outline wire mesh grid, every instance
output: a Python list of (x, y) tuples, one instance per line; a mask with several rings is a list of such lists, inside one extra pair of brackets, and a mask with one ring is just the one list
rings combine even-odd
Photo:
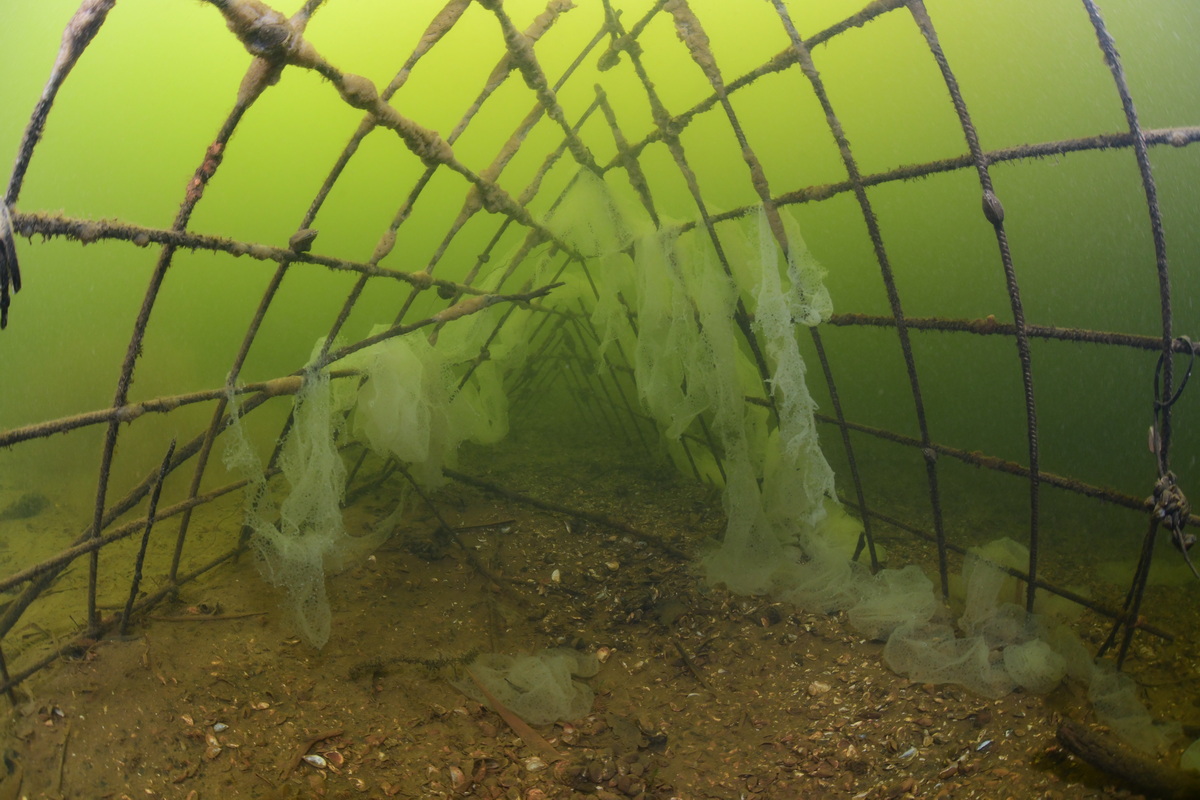
[[(416, 47), (383, 89), (327, 60), (304, 31), (323, 3), (310, 0), (290, 18), (253, 0), (209, 0), (253, 57), (230, 110), (197, 160), (169, 229), (18, 208), (21, 188), (58, 93), (86, 48), (100, 36), (114, 0), (85, 0), (68, 26), (51, 75), (27, 128), (3, 204), (14, 237), (118, 242), (159, 249), (119, 370), (113, 400), (104, 408), (0, 431), (0, 445), (10, 448), (89, 427), (104, 430), (93, 512), (70, 547), (0, 579), (0, 590), (20, 592), (0, 613), (0, 653), (12, 653), (14, 629), (29, 609), (49, 595), (64, 570), (81, 558), (90, 564), (85, 606), (67, 643), (0, 661), (5, 691), (90, 640), (127, 625), (131, 615), (152, 607), (184, 584), (234, 557), (245, 545), (235, 538), (221, 554), (195, 563), (184, 558), (196, 510), (247, 485), (245, 480), (207, 485), (214, 447), (230, 423), (229, 399), (240, 396), (242, 416), (279, 405), (300, 390), (313, 367), (246, 384), (242, 373), (262, 327), (292, 275), (319, 267), (354, 275), (351, 290), (320, 312), (331, 320), (314, 368), (335, 367), (334, 379), (354, 380), (353, 370), (336, 371), (339, 359), (388, 338), (433, 332), (495, 304), (507, 305), (495, 328), (525, 320), (531, 359), (505, 379), (515, 426), (530, 417), (551, 388), (564, 382), (588, 424), (651, 446), (658, 435), (653, 420), (638, 407), (629, 353), (610, 354), (607, 370), (596, 371), (586, 351), (600, 341), (584, 302), (556, 303), (554, 289), (565, 282), (591, 282), (587, 260), (541, 221), (565, 192), (559, 169), (621, 174), (656, 227), (669, 225), (646, 159), (669, 164), (691, 204), (688, 224), (709, 237), (727, 275), (735, 275), (721, 248), (725, 226), (760, 206), (782, 250), (789, 248), (779, 209), (850, 201), (856, 208), (883, 291), (885, 314), (841, 309), (803, 345), (819, 361), (830, 413), (818, 415), (842, 450), (844, 502), (863, 518), (867, 556), (876, 567), (873, 538), (880, 527), (903, 530), (934, 544), (942, 593), (949, 592), (948, 561), (967, 546), (947, 533), (944, 459), (1018, 477), (1027, 485), (1029, 566), (1012, 572), (1027, 582), (1029, 609), (1038, 590), (1060, 594), (1109, 618), (1121, 661), (1136, 629), (1170, 637), (1142, 616), (1141, 602), (1156, 534), (1160, 526), (1184, 545), (1184, 522), (1197, 522), (1171, 472), (1172, 404), (1187, 379), (1176, 367), (1175, 354), (1195, 355), (1194, 345), (1175, 331), (1166, 240), (1150, 155), (1152, 147), (1187, 147), (1200, 139), (1198, 126), (1144, 128), (1112, 37), (1095, 2), (1083, 0), (1077, 12), (1088, 21), (1111, 78), (1112, 104), (1123, 113), (1121, 131), (985, 150), (932, 16), (920, 0), (878, 0), (818, 32), (802, 33), (790, 3), (770, 0), (788, 45), (737, 77), (721, 71), (701, 18), (684, 0), (659, 0), (633, 19), (604, 0), (598, 28), (556, 76), (543, 67), (570, 2), (554, 0), (522, 32), (499, 1), (451, 0), (429, 24)], [(1000, 164), (1100, 152), (1136, 162), (1154, 259), (1159, 299), (1160, 336), (1029, 323), (1022, 300), (1021, 263), (1011, 247), (1002, 194), (992, 182)], [(239, 143), (232, 138), (287, 70), (315, 70), (343, 103), (365, 113), (285, 246), (197, 233), (188, 222)], [(1036, 341), (1159, 354), (1151, 445), (1156, 457), (1154, 496), (1148, 499), (1044, 468), (1039, 443)], [(966, 151), (956, 156), (875, 171), (865, 169), (840, 120), (846, 113), (814, 62), (813, 51), (885, 20), (917, 32), (934, 61)], [(877, 209), (881, 190), (944, 174), (973, 174), (983, 222), (994, 232), (993, 267), (1001, 272), (1009, 306), (1003, 319), (912, 316)], [(185, 251), (223, 253), (275, 266), (220, 386), (133, 400), (130, 389), (157, 300), (178, 256)], [(1015, 348), (1025, 435), (1024, 461), (952, 446), (935, 438), (917, 340), (943, 333), (961, 340), (998, 337)], [(1109, 608), (1053, 583), (1040, 568), (1043, 487), (1131, 509), (1148, 518), (1142, 557), (1123, 608)], [(837, 152), (842, 178), (815, 185), (780, 185), (738, 112), (737, 95), (783, 75), (819, 108)], [(320, 212), (364, 143), (384, 138), (421, 164), (411, 187), (387, 186), (397, 208), (366, 260), (313, 252)], [(494, 27), (499, 59), (472, 103), (445, 137), (388, 103), (454, 26), (486, 14)], [(914, 417), (899, 430), (867, 424), (846, 411), (846, 374), (856, 371), (847, 341), (825, 346), (842, 331), (886, 329), (899, 345), (902, 382)], [(118, 443), (136, 436), (145, 419), (197, 405), (212, 409), (209, 424), (171, 448), (158, 466), (128, 484), (110, 478)], [(915, 521), (878, 506), (859, 455), (876, 439), (916, 452), (927, 508)], [(383, 266), (427, 193), (449, 186), (464, 201), (426, 265), (411, 270)], [(495, 157), (483, 167), (471, 167), (455, 148), (491, 103), (525, 103), (530, 113), (508, 134), (487, 130)], [(404, 290), (385, 331), (343, 342), (346, 326), (364, 292), (382, 282)], [(157, 590), (139, 595), (141, 554), (130, 586), (128, 548), (115, 563), (101, 561), (101, 552), (139, 537), (167, 554)], [(720, 124), (729, 147), (719, 157), (739, 170), (738, 189), (709, 190), (715, 181), (692, 153), (706, 150), (689, 132)], [(670, 109), (647, 65), (701, 73), (708, 95), (684, 110)], [(605, 76), (621, 71), (632, 78), (649, 110), (646, 129), (632, 133), (604, 87)], [(472, 225), (486, 225), (489, 236), (460, 280), (437, 274), (460, 232)], [(15, 296), (22, 280), (11, 243), (0, 270), (0, 304), (13, 326), (34, 326)], [(739, 302), (734, 318), (762, 378), (762, 393), (745, 400), (773, 414), (770, 374), (746, 308)], [(639, 41), (648, 27), (668, 24), (678, 38), (676, 52), (644, 51)], [(703, 416), (684, 434), (684, 449), (720, 456)], [(496, 285), (480, 289), (482, 269), (517, 240)], [(526, 185), (510, 184), (504, 170), (518, 158), (538, 164)], [(600, 81), (582, 108), (559, 99), (588, 79)], [(105, 614), (97, 596), (119, 583), (129, 602)], [(185, 484), (178, 501), (159, 505), (159, 491), (173, 473)], [(36, 282), (39, 250), (21, 246), (25, 277)], [(460, 376), (463, 383), (490, 357), (486, 344)], [(4, 392), (21, 391), (22, 381), (9, 381)], [(606, 162), (595, 156), (601, 149), (616, 153)], [(557, 141), (543, 149), (548, 127)], [(733, 208), (726, 197), (750, 198)]]

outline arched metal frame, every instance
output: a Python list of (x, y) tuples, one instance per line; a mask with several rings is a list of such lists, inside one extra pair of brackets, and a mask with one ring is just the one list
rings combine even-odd
[[(229, 422), (229, 392), (243, 396), (242, 414), (301, 389), (304, 370), (261, 383), (238, 385), (238, 377), (279, 287), (292, 271), (317, 266), (359, 274), (329, 332), (321, 359), (326, 365), (380, 340), (421, 330), (430, 331), (495, 303), (509, 304), (499, 326), (517, 312), (540, 315), (530, 337), (535, 351), (527, 369), (507, 377), (514, 418), (555, 381), (568, 381), (592, 400), (580, 403), (579, 412), (626, 439), (648, 443), (655, 435), (653, 422), (635, 406), (629, 357), (619, 350), (606, 373), (597, 374), (573, 343), (598, 343), (585, 308), (552, 307), (541, 300), (557, 283), (486, 293), (472, 284), (507, 230), (516, 225), (526, 238), (505, 272), (506, 281), (535, 248), (548, 244), (561, 258), (555, 282), (572, 266), (589, 278), (585, 259), (526, 210), (548, 172), (564, 155), (597, 175), (622, 170), (654, 223), (660, 225), (653, 189), (638, 159), (653, 142), (665, 144), (695, 203), (696, 220), (731, 276), (718, 225), (752, 209), (710, 213), (679, 134), (701, 113), (719, 107), (738, 141), (751, 183), (780, 247), (788, 247), (777, 209), (852, 194), (866, 226), (891, 313), (882, 317), (842, 311), (829, 325), (892, 328), (897, 334), (916, 414), (916, 438), (847, 419), (819, 327), (810, 330), (834, 411), (817, 419), (837, 429), (849, 466), (853, 497), (842, 498), (862, 516), (872, 567), (877, 567), (872, 530), (880, 521), (935, 542), (942, 593), (949, 593), (948, 553), (965, 549), (946, 538), (937, 460), (943, 456), (1023, 478), (1029, 486), (1029, 566), (1011, 572), (1027, 582), (1029, 609), (1039, 588), (1076, 601), (1113, 620), (1113, 638), (1124, 627), (1118, 662), (1123, 660), (1135, 628), (1170, 637), (1139, 617), (1155, 535), (1160, 524), (1178, 534), (1183, 521), (1198, 522), (1184, 507), (1171, 517), (1162, 504), (1044, 471), (1039, 464), (1038, 421), (1030, 340), (1042, 338), (1161, 352), (1157, 407), (1158, 480), (1170, 474), (1171, 405), (1177, 386), (1172, 356), (1197, 352), (1190, 340), (1173, 334), (1168, 258), (1148, 149), (1161, 145), (1184, 146), (1200, 141), (1200, 126), (1143, 129), (1113, 40), (1094, 0), (1081, 0), (1115, 84), (1128, 131), (984, 151), (933, 20), (921, 0), (877, 0), (824, 31), (802, 36), (782, 0), (771, 1), (791, 46), (732, 81), (721, 74), (701, 21), (685, 0), (660, 0), (628, 27), (607, 0), (604, 23), (561, 76), (553, 80), (543, 71), (535, 50), (570, 4), (554, 0), (524, 33), (517, 29), (498, 0), (475, 0), (495, 17), (507, 52), (470, 108), (446, 138), (397, 113), (387, 102), (421, 60), (469, 9), (472, 0), (450, 0), (429, 25), (418, 45), (383, 91), (327, 62), (302, 36), (322, 0), (309, 0), (290, 20), (262, 5), (234, 0), (210, 0), (254, 57), (233, 105), (184, 189), (179, 212), (169, 230), (16, 209), (23, 180), (60, 86), (101, 27), (115, 0), (85, 0), (67, 27), (58, 59), (26, 130), (4, 200), (13, 234), (93, 241), (107, 238), (160, 249), (118, 376), (112, 403), (105, 409), (0, 432), (2, 448), (91, 425), (105, 425), (93, 517), (70, 548), (0, 580), (0, 590), (24, 589), (0, 614), (0, 689), (7, 691), (60, 656), (70, 644), (11, 673), (3, 659), (3, 643), (23, 614), (76, 558), (90, 559), (86, 619), (79, 636), (94, 637), (128, 623), (130, 614), (151, 607), (189, 581), (232, 558), (239, 547), (183, 572), (181, 558), (193, 509), (245, 486), (240, 480), (204, 493), (199, 490), (215, 442)], [(990, 166), (1015, 160), (1107, 149), (1131, 149), (1139, 167), (1153, 241), (1161, 302), (1162, 338), (1027, 324), (1001, 202), (991, 182)], [(284, 249), (196, 233), (187, 226), (244, 115), (286, 68), (314, 69), (331, 82), (345, 102), (365, 113)], [(968, 150), (961, 156), (869, 174), (862, 173), (810, 51), (886, 15), (907, 12), (919, 30), (944, 81)], [(994, 230), (1012, 321), (907, 317), (867, 188), (973, 167), (979, 179), (982, 213)], [(218, 251), (277, 264), (221, 388), (130, 403), (129, 390), (158, 293), (179, 248)], [(930, 331), (1012, 338), (1022, 378), (1029, 462), (1023, 464), (947, 446), (930, 435), (912, 338)], [(1109, 609), (1039, 577), (1040, 498), (1043, 485), (1149, 513), (1149, 525), (1139, 567), (1123, 610)], [(728, 98), (767, 74), (798, 70), (814, 92), (838, 148), (846, 177), (835, 184), (774, 188)], [(403, 200), (367, 262), (308, 253), (305, 236), (363, 139), (371, 133), (396, 135), (426, 166)], [(924, 458), (932, 532), (868, 506), (851, 439), (851, 431), (918, 449)], [(177, 523), (170, 568), (161, 588), (134, 604), (141, 572), (139, 559), (125, 612), (103, 617), (96, 606), (100, 549), (170, 520)], [(199, 402), (213, 405), (209, 426), (169, 452), (161, 467), (113, 501), (110, 471), (123, 424)], [(468, 198), (425, 270), (409, 273), (379, 266), (437, 170), (458, 173)], [(655, 126), (649, 136), (630, 142), (602, 88), (576, 121), (569, 120), (556, 95), (588, 58), (598, 59), (602, 70), (628, 58), (643, 87)], [(682, 113), (669, 113), (641, 62), (640, 34), (657, 15), (667, 15), (713, 91), (706, 99)], [(518, 76), (532, 92), (536, 103), (487, 168), (476, 173), (454, 157), (454, 143), (501, 84)], [(410, 291), (387, 331), (336, 349), (331, 346), (369, 280), (408, 283)], [(545, 117), (561, 131), (561, 144), (547, 154), (530, 184), (514, 198), (497, 181), (535, 124)], [(453, 239), (472, 217), (485, 210), (498, 216), (495, 233), (461, 282), (432, 275)], [(772, 410), (769, 374), (746, 309), (739, 302), (735, 319), (763, 379), (763, 394), (746, 401)], [(579, 131), (598, 112), (609, 130), (618, 155), (608, 164), (597, 164)], [(156, 509), (158, 492), (167, 473), (184, 468), (192, 470), (186, 500)], [(446, 299), (446, 308), (422, 320), (406, 319), (414, 298), (432, 288)], [(15, 256), (5, 250), (0, 275), (5, 310), (21, 282)], [(686, 453), (703, 447), (719, 457), (703, 418), (682, 439)], [(112, 522), (147, 500), (146, 515), (114, 527)], [(549, 369), (564, 362), (580, 368)], [(489, 357), (485, 346), (474, 363)]]

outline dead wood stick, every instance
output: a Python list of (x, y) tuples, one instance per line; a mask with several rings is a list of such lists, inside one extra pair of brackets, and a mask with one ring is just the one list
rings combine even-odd
[(697, 666), (688, 654), (678, 639), (672, 639), (672, 643), (680, 656), (684, 664), (697, 680), (703, 688), (711, 692), (714, 691), (706, 679)]
[(160, 615), (149, 615), (145, 618), (155, 621), (176, 622), (201, 621), (219, 621), (234, 620), (262, 616), (269, 612), (246, 612), (248, 613), (224, 614), (219, 614), (213, 615), (205, 614), (183, 615), (164, 616)]
[(467, 674), (483, 694), (486, 701), (492, 708), (517, 735), (524, 741), (526, 745), (535, 750), (541, 755), (551, 761), (563, 760), (565, 757), (558, 753), (549, 742), (518, 716), (499, 701), (495, 697), (468, 667)]
[(1135, 751), (1119, 742), (1112, 736), (1099, 734), (1070, 719), (1064, 719), (1057, 730), (1057, 739), (1066, 749), (1098, 770), (1125, 780), (1139, 791), (1150, 796), (1178, 800), (1200, 797), (1200, 775), (1166, 765), (1150, 757)]

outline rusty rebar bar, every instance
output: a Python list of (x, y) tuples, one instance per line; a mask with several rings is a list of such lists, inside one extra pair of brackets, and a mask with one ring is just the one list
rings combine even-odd
[(123, 637), (127, 635), (134, 605), (142, 578), (142, 572), (150, 535), (153, 529), (159, 500), (176, 445), (176, 440), (172, 439), (160, 467), (150, 498), (147, 509), (146, 520), (134, 565), (127, 601), (120, 619), (119, 634)]
[(994, 190), (988, 163), (983, 154), (979, 139), (956, 77), (942, 48), (935, 29), (922, 0), (911, 0), (908, 6), (938, 66), (951, 98), (977, 172), (982, 193), (982, 211), (985, 218), (993, 227), (1010, 302), (1019, 364), (1022, 377), (1026, 422), (1030, 502), (1028, 573), (1031, 579), (1027, 582), (1026, 612), (1032, 613), (1035, 599), (1037, 570), (1040, 547), (1040, 493), (1038, 424), (1032, 370), (1031, 350), (1020, 289), (1004, 223), (1004, 208)]
[[(1154, 408), (1157, 478), (1161, 480), (1170, 473), (1171, 409), (1174, 386), (1173, 348), (1174, 344), (1170, 278), (1165, 236), (1155, 182), (1149, 158), (1148, 146), (1115, 42), (1094, 0), (1082, 0), (1095, 32), (1099, 46), (1114, 80), (1128, 127), (1145, 197), (1155, 255), (1155, 269), (1159, 288), (1161, 320), (1161, 382), (1154, 387), (1162, 393), (1156, 396)], [(1107, 648), (1119, 627), (1124, 626), (1124, 633), (1116, 660), (1118, 670), (1122, 667), (1132, 642), (1145, 590), (1148, 584), (1150, 559), (1160, 520), (1152, 514), (1148, 525), (1137, 572), (1125, 604), (1126, 617), (1115, 622), (1114, 627), (1102, 650)]]
[(934, 528), (937, 539), (939, 581), (943, 599), (949, 596), (949, 582), (945, 535), (936, 462), (933, 452), (929, 447), (930, 438), (921, 389), (904, 311), (888, 253), (884, 244), (881, 231), (849, 140), (836, 114), (823, 82), (811, 58), (809, 48), (795, 26), (782, 0), (771, 0), (791, 43), (796, 61), (809, 83), (822, 108), (828, 126), (837, 144), (841, 160), (870, 239), (893, 319), (904, 363), (921, 440)]
[[(1109, 619), (1119, 620), (1124, 616), (1124, 612), (1116, 611), (1068, 589), (1051, 584), (1042, 579), (1036, 579), (1037, 588), (1056, 595)], [(868, 511), (865, 513), (888, 525), (930, 542), (936, 541), (934, 535), (917, 526), (876, 511)], [(1027, 583), (1031, 580), (1029, 576), (1020, 570), (993, 561), (990, 566)], [(1168, 642), (1173, 642), (1176, 638), (1174, 634), (1148, 623), (1142, 623), (1140, 628)], [(949, 541), (946, 547), (951, 551), (964, 556), (970, 554), (970, 549)], [(840, 498), (842, 503), (851, 508), (858, 508), (849, 498)]]
[[(107, 424), (106, 438), (92, 523), (72, 548), (0, 582), (0, 588), (29, 583), (22, 595), (0, 614), (0, 645), (16, 620), (66, 564), (85, 554), (92, 563), (84, 636), (108, 629), (120, 619), (101, 619), (95, 609), (95, 556), (101, 548), (142, 528), (105, 530), (119, 516), (161, 485), (161, 476), (197, 455), (189, 499), (159, 514), (148, 511), (148, 521), (179, 515), (183, 517), (166, 588), (155, 594), (159, 599), (196, 575), (177, 574), (189, 511), (219, 494), (197, 495), (215, 439), (224, 428), (227, 390), (251, 395), (243, 407), (251, 409), (299, 384), (291, 377), (248, 387), (233, 387), (260, 323), (292, 262), (315, 264), (358, 273), (358, 281), (334, 321), (326, 349), (347, 318), (369, 277), (408, 282), (412, 297), (436, 287), (448, 302), (446, 309), (422, 321), (403, 325), (407, 303), (388, 332), (321, 354), (322, 366), (389, 337), (438, 327), (470, 310), (508, 299), (510, 304), (487, 340), (489, 342), (518, 309), (542, 314), (530, 335), (538, 362), (506, 376), (514, 412), (557, 381), (566, 381), (580, 413), (598, 422), (616, 413), (619, 428), (630, 418), (640, 438), (640, 424), (654, 424), (624, 399), (623, 381), (629, 380), (629, 358), (610, 364), (607, 376), (593, 376), (580, 352), (567, 352), (567, 336), (593, 344), (596, 338), (584, 309), (566, 314), (533, 302), (549, 288), (526, 285), (514, 296), (485, 295), (472, 284), (504, 233), (514, 222), (527, 227), (525, 250), (508, 263), (501, 282), (510, 279), (536, 247), (547, 242), (565, 257), (558, 272), (578, 263), (592, 283), (581, 259), (527, 212), (543, 178), (561, 155), (568, 151), (587, 170), (623, 169), (657, 228), (660, 222), (638, 157), (651, 142), (665, 142), (698, 204), (699, 220), (728, 272), (716, 225), (746, 213), (750, 207), (709, 213), (702, 201), (680, 144), (679, 133), (704, 111), (721, 105), (777, 240), (786, 253), (776, 209), (789, 204), (819, 202), (844, 193), (865, 199), (864, 188), (975, 167), (985, 198), (985, 214), (994, 223), (1015, 321), (916, 319), (901, 314), (898, 294), (887, 318), (842, 313), (831, 324), (895, 327), (908, 363), (910, 331), (962, 331), (978, 335), (1006, 335), (1016, 342), (1026, 386), (1030, 462), (1028, 466), (931, 442), (925, 428), (915, 368), (906, 362), (922, 434), (918, 439), (849, 422), (844, 417), (818, 330), (811, 331), (833, 401), (833, 416), (817, 415), (819, 421), (839, 426), (863, 518), (897, 523), (868, 508), (851, 446), (850, 430), (923, 450), (935, 519), (935, 532), (919, 534), (939, 544), (942, 580), (945, 587), (944, 551), (963, 552), (941, 530), (934, 457), (943, 455), (1028, 479), (1031, 487), (1031, 561), (1026, 577), (1031, 604), (1035, 587), (1068, 596), (1037, 577), (1037, 488), (1042, 483), (1141, 510), (1148, 509), (1146, 500), (1039, 471), (1028, 342), (1032, 337), (1123, 346), (1164, 352), (1166, 397), (1171, 397), (1173, 374), (1168, 352), (1195, 352), (1187, 338), (1173, 336), (1165, 244), (1147, 148), (1166, 144), (1179, 148), (1200, 141), (1200, 126), (1142, 130), (1114, 45), (1093, 0), (1084, 0), (1129, 122), (1128, 131), (982, 152), (966, 107), (921, 0), (878, 0), (807, 40), (789, 30), (791, 45), (753, 70), (726, 82), (701, 37), (687, 40), (702, 27), (685, 0), (659, 0), (626, 32), (607, 0), (604, 25), (552, 87), (532, 51), (535, 42), (569, 4), (550, 0), (545, 13), (522, 33), (513, 28), (498, 0), (483, 3), (498, 18), (506, 52), (458, 129), (441, 141), (437, 134), (383, 106), (421, 58), (471, 6), (471, 0), (448, 0), (390, 86), (375, 96), (367, 79), (341, 72), (314, 53), (302, 53), (304, 24), (321, 0), (309, 0), (287, 24), (283, 47), (250, 30), (253, 26), (230, 24), (254, 56), (232, 112), (188, 184), (176, 224), (168, 231), (104, 220), (73, 220), (54, 214), (11, 213), (11, 227), (16, 235), (66, 236), (84, 244), (101, 239), (163, 245), (123, 364), (115, 400), (109, 408), (0, 433), (0, 447), (93, 424)], [(186, 218), (220, 163), (229, 134), (244, 111), (289, 65), (315, 70), (331, 81), (345, 102), (367, 112), (315, 198), (299, 229), (307, 229), (363, 138), (378, 127), (395, 133), (427, 165), (424, 179), (420, 178), (366, 263), (203, 235), (186, 230)], [(989, 205), (988, 164), (1105, 149), (1133, 149), (1141, 170), (1156, 251), (1163, 314), (1163, 337), (1026, 325), (997, 200)], [(859, 173), (808, 54), (812, 48), (884, 14), (907, 6), (942, 70), (968, 144), (968, 153), (943, 160), (904, 166), (868, 176)], [(230, 387), (129, 403), (122, 393), (127, 390), (148, 316), (173, 252), (184, 246), (278, 263), (230, 373)], [(848, 180), (773, 194), (728, 98), (762, 76), (799, 67), (814, 85), (847, 166)], [(378, 263), (391, 252), (396, 233), (435, 170), (444, 166), (465, 178), (468, 194), (462, 220), (485, 208), (502, 216), (494, 236), (460, 283), (431, 278), (460, 224), (452, 225), (426, 268), (412, 272), (381, 268)], [(118, 425), (148, 413), (214, 400), (214, 414), (204, 435), (183, 445), (155, 483), (152, 474), (112, 505), (105, 506), (108, 473)], [(651, 102), (654, 125), (646, 137), (630, 144), (598, 86), (595, 101), (572, 126), (557, 101), (558, 90), (605, 36), (609, 50), (600, 55), (600, 70), (612, 67), (620, 58), (630, 58)], [(639, 34), (664, 11), (678, 26), (691, 56), (707, 77), (713, 92), (689, 110), (669, 115), (641, 69)], [(490, 165), (477, 175), (457, 161), (450, 146), (484, 100), (513, 72), (519, 72), (537, 99), (533, 108)], [(43, 98), (31, 117), (3, 209), (13, 202), (59, 84), (100, 25), (113, 0), (86, 0), (70, 26)], [(543, 115), (559, 126), (564, 134), (520, 197), (510, 198), (496, 183), (530, 126)], [(607, 165), (597, 166), (578, 131), (591, 112), (600, 108), (612, 132), (617, 154)], [(1124, 612), (1098, 611), (1117, 621), (1110, 638), (1124, 625), (1121, 661), (1137, 626), (1161, 636), (1138, 618), (1140, 577), (1135, 576)], [(701, 438), (685, 432), (683, 450), (698, 475), (688, 442), (706, 446), (721, 467), (719, 450), (700, 417)], [(1160, 471), (1169, 464), (1170, 414), (1160, 424)], [(39, 667), (8, 676), (0, 648), (0, 677), (7, 692)], [(463, 381), (488, 357), (487, 342), (469, 363)], [(756, 347), (745, 309), (739, 309), (741, 330)], [(601, 398), (611, 380), (624, 404)], [(20, 277), (13, 262), (0, 293)], [(1155, 521), (1143, 540), (1143, 552), (1154, 543)], [(746, 400), (771, 410), (770, 396)], [(860, 206), (869, 229), (874, 218), (868, 204)], [(228, 15), (233, 4), (208, 0)], [(871, 236), (878, 254), (886, 255), (878, 235)], [(636, 333), (638, 320), (628, 307), (628, 323)], [(886, 288), (889, 270), (886, 260), (880, 261)], [(241, 489), (243, 481), (217, 491)], [(235, 548), (208, 569), (239, 551)]]

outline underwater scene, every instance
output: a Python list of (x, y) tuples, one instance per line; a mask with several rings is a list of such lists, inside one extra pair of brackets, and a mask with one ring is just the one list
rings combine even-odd
[(1178, 0), (9, 0), (0, 4), (0, 153), (12, 154), (0, 222), (0, 798), (421, 798), (654, 800), (1200, 797), (1200, 551), (1189, 497), (1200, 494), (1200, 400), (1191, 381), (1200, 322), (1200, 3)]

